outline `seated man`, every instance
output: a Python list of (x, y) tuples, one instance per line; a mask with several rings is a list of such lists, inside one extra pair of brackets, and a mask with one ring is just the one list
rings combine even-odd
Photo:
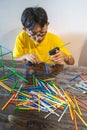
[[(69, 65), (73, 65), (74, 63), (74, 59), (72, 55), (70, 53), (65, 47), (61, 47), (62, 46), (64, 45), (63, 41), (57, 36), (56, 35), (49, 32), (47, 32), (48, 26), (49, 25), (48, 18), (46, 11), (43, 8), (39, 7), (29, 7), (24, 10), (21, 17), (21, 21), (23, 26), (23, 28), (22, 32), (19, 33), (16, 39), (15, 46), (13, 52), (14, 59), (20, 61), (25, 60), (35, 64), (38, 64), (44, 62), (44, 63), (53, 65), (56, 64), (63, 64), (65, 63)], [(49, 54), (49, 51), (55, 48), (58, 47), (56, 48), (60, 47), (62, 48), (58, 49), (56, 49), (56, 53), (52, 55)]]

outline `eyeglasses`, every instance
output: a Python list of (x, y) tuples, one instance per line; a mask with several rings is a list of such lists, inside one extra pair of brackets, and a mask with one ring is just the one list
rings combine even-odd
[(27, 34), (31, 37), (40, 37), (38, 36), (42, 37), (46, 35), (47, 31), (38, 33), (27, 30)]

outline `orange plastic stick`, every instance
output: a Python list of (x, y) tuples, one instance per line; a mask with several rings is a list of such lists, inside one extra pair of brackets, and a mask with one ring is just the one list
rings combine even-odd
[(78, 124), (77, 126), (76, 116), (75, 112), (73, 112), (75, 125), (76, 130), (78, 130)]
[(3, 110), (8, 106), (11, 101), (15, 96), (15, 94), (13, 95), (12, 96), (6, 103), (2, 108), (1, 110)]

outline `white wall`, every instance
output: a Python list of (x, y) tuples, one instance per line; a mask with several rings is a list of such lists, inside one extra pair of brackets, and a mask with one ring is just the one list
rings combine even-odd
[[(87, 0), (0, 0), (0, 44), (3, 45), (9, 49), (13, 50), (15, 39), (18, 33), (21, 31), (22, 27), (20, 19), (21, 18), (21, 14), (26, 7), (33, 6), (42, 6), (47, 12), (50, 24), (49, 27), (49, 31), (50, 31), (57, 34), (58, 35), (63, 39), (65, 43), (68, 42), (72, 42), (70, 43), (72, 44), (67, 47), (73, 55), (76, 61), (75, 65), (82, 65), (87, 66), (87, 63), (84, 57), (86, 57), (86, 53), (85, 53), (87, 49), (86, 50), (87, 42), (87, 13), (86, 15), (87, 9)], [(85, 52), (84, 50), (85, 47)]]

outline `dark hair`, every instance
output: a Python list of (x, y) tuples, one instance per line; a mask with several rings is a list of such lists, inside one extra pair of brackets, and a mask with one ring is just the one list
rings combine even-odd
[(31, 8), (26, 8), (23, 12), (21, 17), (21, 21), (24, 27), (30, 30), (32, 30), (34, 28), (35, 24), (39, 24), (41, 27), (45, 27), (44, 26), (48, 21), (48, 19), (46, 11), (41, 7), (29, 7)]

